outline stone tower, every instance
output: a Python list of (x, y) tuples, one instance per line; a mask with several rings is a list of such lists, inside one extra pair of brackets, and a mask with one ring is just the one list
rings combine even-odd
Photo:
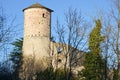
[[(27, 59), (28, 57), (31, 61), (33, 58), (34, 62), (34, 65), (37, 65), (38, 68), (40, 68), (40, 66), (45, 67), (43, 68), (47, 67), (50, 60), (49, 61), (50, 49), (50, 35), (51, 19), (51, 12), (52, 12), (54, 11), (38, 3), (32, 5), (31, 6), (26, 8), (23, 10), (24, 14), (24, 33), (23, 48), (23, 52), (24, 60), (25, 58)], [(23, 64), (27, 62), (25, 60), (24, 63)]]

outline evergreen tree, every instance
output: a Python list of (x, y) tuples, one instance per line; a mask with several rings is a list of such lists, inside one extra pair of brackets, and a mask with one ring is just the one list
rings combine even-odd
[(113, 80), (118, 80), (118, 70), (114, 68), (113, 69)]
[(83, 74), (86, 79), (87, 80), (104, 80), (103, 77), (103, 73), (104, 69), (103, 71), (104, 66), (102, 57), (101, 56), (101, 50), (100, 45), (103, 40), (104, 42), (104, 38), (105, 37), (101, 36), (101, 29), (102, 27), (101, 22), (98, 18), (98, 20), (96, 20), (96, 26), (95, 27), (90, 34), (89, 39), (89, 46), (90, 52), (85, 55), (85, 60), (84, 64), (85, 70), (84, 69)]
[(22, 64), (22, 51), (23, 39), (21, 38), (22, 39), (18, 39), (14, 42), (11, 44), (15, 47), (14, 48), (10, 55), (10, 60), (12, 61), (13, 65), (13, 80), (18, 80), (19, 78), (19, 71)]

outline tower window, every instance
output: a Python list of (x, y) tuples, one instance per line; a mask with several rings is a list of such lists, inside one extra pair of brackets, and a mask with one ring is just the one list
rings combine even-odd
[(45, 18), (45, 14), (43, 12), (42, 17)]

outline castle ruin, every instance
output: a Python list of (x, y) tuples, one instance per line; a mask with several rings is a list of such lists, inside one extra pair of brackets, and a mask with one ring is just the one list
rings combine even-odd
[[(32, 73), (34, 75), (34, 71), (43, 70), (51, 66), (56, 69), (59, 68), (63, 68), (66, 63), (66, 66), (69, 66), (69, 57), (66, 53), (68, 49), (68, 45), (64, 45), (66, 44), (52, 42), (50, 39), (51, 35), (51, 13), (54, 11), (38, 3), (32, 5), (31, 6), (26, 8), (23, 10), (24, 14), (24, 32), (23, 49), (23, 70), (22, 77), (23, 77), (29, 73), (31, 73), (31, 72), (29, 72), (32, 67)], [(65, 60), (66, 58), (66, 56), (68, 56), (67, 60)], [(79, 69), (78, 67), (77, 69)], [(28, 73), (25, 73), (26, 72)]]

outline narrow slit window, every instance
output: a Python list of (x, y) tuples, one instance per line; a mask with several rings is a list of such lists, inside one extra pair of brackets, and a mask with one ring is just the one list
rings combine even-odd
[(42, 17), (45, 18), (45, 14), (43, 12)]

